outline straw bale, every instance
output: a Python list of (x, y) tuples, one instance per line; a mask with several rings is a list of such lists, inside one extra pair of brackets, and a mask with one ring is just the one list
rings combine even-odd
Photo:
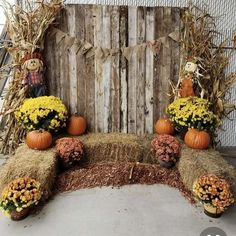
[(150, 149), (148, 144), (144, 145), (143, 138), (136, 135), (131, 134), (113, 133), (106, 134), (102, 133), (93, 133), (77, 137), (83, 142), (84, 146), (85, 153), (85, 157), (84, 161), (89, 164), (101, 162), (143, 162), (143, 155), (150, 155), (149, 153)]
[(181, 157), (177, 165), (179, 171), (183, 182), (188, 189), (191, 190), (193, 185), (194, 181), (204, 174), (214, 174), (226, 180), (230, 183), (232, 192), (236, 197), (236, 169), (231, 165), (223, 158), (219, 152), (213, 149), (203, 150), (198, 150), (189, 148), (183, 143), (181, 153)]
[(50, 149), (42, 151), (29, 149), (26, 145), (21, 145), (16, 151), (15, 155), (10, 157), (6, 163), (6, 164), (1, 167), (0, 172), (0, 191), (11, 181), (17, 178), (27, 176), (33, 178), (37, 180), (41, 183), (43, 194), (43, 199), (45, 200), (51, 196), (53, 187), (57, 172), (57, 163), (55, 151), (54, 149)]

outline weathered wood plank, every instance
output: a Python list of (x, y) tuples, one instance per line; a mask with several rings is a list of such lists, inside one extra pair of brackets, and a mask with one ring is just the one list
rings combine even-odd
[[(104, 89), (103, 87), (104, 95), (104, 103), (103, 124), (103, 132), (108, 133), (109, 129), (109, 125), (111, 121), (111, 115), (110, 111), (111, 107), (111, 97), (110, 99), (111, 93), (111, 57), (108, 57), (103, 63), (102, 67), (103, 71), (102, 76), (103, 83)], [(101, 35), (102, 40), (101, 47), (106, 48), (110, 49), (111, 47), (111, 7), (109, 6), (102, 6), (102, 29), (100, 33)]]
[[(121, 132), (126, 133), (128, 132), (128, 83), (127, 79), (128, 77), (127, 62), (126, 58), (122, 55), (120, 57), (120, 91), (121, 103), (120, 122), (120, 126)], [(127, 29), (128, 31), (128, 7), (124, 6), (120, 7), (120, 47), (126, 47), (128, 42), (127, 35), (128, 37)]]
[[(120, 62), (120, 56), (119, 54), (115, 54), (111, 59), (111, 92), (110, 90), (111, 96), (110, 115), (111, 119), (109, 123), (109, 127), (108, 131), (111, 132), (119, 132), (120, 130), (120, 76), (119, 72)], [(111, 48), (119, 48), (120, 36), (120, 26), (119, 22), (120, 18), (120, 9), (118, 6), (115, 6), (111, 7), (110, 15), (111, 21)]]
[[(58, 64), (59, 70), (58, 77), (60, 81), (60, 86), (58, 90), (59, 96), (67, 107), (69, 108), (70, 100), (70, 86), (68, 66), (68, 49), (66, 43), (60, 42), (58, 45)], [(62, 17), (61, 15), (59, 26), (60, 24), (60, 29), (64, 32), (68, 32), (68, 23), (67, 25), (68, 19), (68, 8), (63, 10), (62, 11)]]
[[(71, 96), (69, 107), (71, 113), (73, 114), (78, 112), (78, 98), (77, 94), (78, 90), (78, 85), (77, 80), (78, 82), (78, 77), (80, 77), (80, 75), (77, 71), (76, 50), (75, 44), (74, 46), (73, 44), (71, 48), (69, 48), (68, 57), (68, 66), (70, 85), (70, 98)], [(76, 37), (77, 32), (76, 25), (77, 17), (76, 13), (77, 13), (76, 8), (72, 6), (68, 6), (68, 32), (70, 35), (71, 36)]]
[[(172, 40), (170, 41), (171, 55), (171, 69), (170, 78), (172, 82), (172, 83), (177, 84), (179, 76), (180, 58), (180, 47), (179, 43)], [(180, 22), (180, 9), (178, 8), (171, 8), (172, 22), (172, 26), (171, 31), (176, 31), (181, 29)]]
[[(85, 116), (86, 112), (86, 101), (85, 97), (86, 91), (85, 81), (87, 76), (86, 71), (85, 57), (81, 56), (82, 55), (77, 55), (75, 59), (76, 59), (77, 69), (77, 111), (79, 115)], [(78, 5), (77, 4), (75, 10), (76, 20), (75, 25), (76, 35), (80, 40), (84, 41), (85, 39), (85, 29), (86, 25), (85, 10), (84, 6)]]
[[(136, 56), (137, 56), (137, 66), (136, 87), (136, 100), (137, 104), (136, 111), (136, 132), (139, 136), (145, 133), (145, 75), (146, 53), (145, 48), (140, 48)], [(145, 42), (146, 40), (146, 8), (144, 7), (138, 7), (137, 18), (137, 44), (141, 44)]]
[[(153, 133), (153, 127), (154, 123), (153, 118), (153, 95), (154, 97), (153, 90), (153, 81), (154, 73), (153, 69), (154, 65), (154, 57), (152, 52), (150, 48), (146, 48), (146, 66), (145, 71), (146, 75), (145, 92), (145, 132), (150, 134)], [(146, 32), (146, 40), (149, 41), (154, 41), (155, 13), (154, 8), (147, 8)]]
[[(170, 87), (169, 80), (170, 80), (171, 68), (171, 54), (170, 39), (169, 37), (165, 37), (164, 44), (162, 48), (162, 59), (160, 75), (161, 86), (161, 91), (159, 94), (159, 98), (160, 104), (159, 102), (160, 110), (160, 116), (162, 117), (166, 115), (165, 110), (169, 103), (169, 97), (168, 95)], [(164, 8), (163, 10), (163, 14), (162, 27), (163, 25), (162, 32), (163, 36), (167, 36), (171, 31), (171, 27), (170, 27), (172, 23), (171, 16), (171, 8)]]
[[(136, 93), (136, 87), (137, 67), (137, 57), (136, 52), (133, 52), (133, 53), (129, 62), (128, 66), (129, 70), (128, 75), (128, 132), (131, 133), (136, 133), (136, 126), (137, 122), (136, 117), (137, 112), (136, 111), (137, 105), (136, 98), (137, 100)], [(129, 46), (133, 46), (137, 45), (137, 7), (129, 7), (128, 18), (128, 44)]]
[[(90, 57), (85, 59), (86, 63), (86, 78), (84, 78), (86, 87), (86, 92), (85, 96), (86, 102), (86, 115), (85, 115), (87, 122), (88, 130), (91, 132), (95, 132), (95, 72), (94, 57)], [(96, 12), (94, 12), (94, 7), (91, 5), (86, 5), (85, 8), (86, 28), (85, 26), (85, 39), (93, 45), (94, 43), (94, 30), (95, 18)]]
[[(95, 131), (98, 132), (103, 132), (104, 130), (104, 87), (103, 72), (103, 68), (102, 61), (97, 57), (99, 56), (95, 56), (95, 105), (96, 103), (95, 110)], [(102, 23), (103, 9), (100, 5), (95, 7), (96, 15), (95, 20), (94, 41), (94, 46), (99, 48), (102, 44), (102, 40), (104, 39), (104, 35), (101, 34), (102, 30)]]
[[(162, 54), (162, 50), (163, 46), (161, 46), (161, 50), (159, 54), (154, 58), (154, 65), (153, 72), (154, 70), (153, 85), (153, 95), (154, 93), (153, 102), (153, 121), (155, 122), (160, 116), (160, 109), (161, 111), (160, 102), (161, 102), (160, 99), (159, 94), (162, 93), (161, 84), (161, 73), (160, 75), (161, 69), (161, 65), (163, 58)], [(155, 13), (155, 26), (154, 24), (155, 29), (154, 33), (155, 37), (155, 39), (157, 39), (163, 36), (162, 31), (162, 23), (161, 23), (163, 20), (163, 9), (162, 7), (158, 7), (154, 9)]]

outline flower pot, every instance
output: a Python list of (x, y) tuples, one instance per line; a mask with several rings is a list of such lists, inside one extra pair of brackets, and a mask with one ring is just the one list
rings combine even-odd
[(172, 168), (175, 164), (173, 163), (175, 162), (169, 161), (171, 162), (161, 161), (163, 160), (158, 160), (160, 164), (160, 166), (168, 169)]
[(204, 204), (204, 213), (208, 216), (214, 218), (219, 218), (222, 214), (222, 212), (220, 210), (213, 206), (209, 204)]
[(29, 214), (30, 210), (29, 208), (24, 208), (23, 210), (19, 212), (15, 211), (11, 212), (10, 214), (11, 218), (13, 221), (17, 221), (25, 219)]
[(178, 135), (180, 138), (180, 139), (184, 141), (184, 138), (188, 130), (188, 127), (180, 127), (176, 126), (175, 129), (176, 130)]

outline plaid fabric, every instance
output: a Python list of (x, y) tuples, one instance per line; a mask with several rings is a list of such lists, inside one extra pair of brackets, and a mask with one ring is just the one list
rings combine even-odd
[(30, 85), (36, 85), (43, 84), (44, 82), (43, 78), (43, 74), (38, 72), (29, 72), (27, 76), (29, 86)]

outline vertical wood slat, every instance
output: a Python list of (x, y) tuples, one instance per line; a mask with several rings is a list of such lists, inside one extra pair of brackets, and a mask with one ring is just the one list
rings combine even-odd
[[(80, 56), (81, 55), (76, 55), (76, 57), (71, 59), (76, 61), (72, 64), (76, 64), (77, 81), (75, 81), (74, 86), (77, 87), (77, 98), (71, 97), (76, 102), (77, 100), (77, 106), (75, 110), (76, 113), (77, 111), (79, 115), (85, 116), (86, 114), (86, 101), (85, 97), (86, 91), (86, 85), (85, 87), (86, 79), (87, 75), (86, 70), (85, 58)], [(79, 5), (75, 5), (75, 12), (76, 18), (74, 24), (75, 24), (76, 36), (80, 39), (84, 41), (85, 39), (85, 32), (86, 22), (85, 13), (85, 9), (83, 6)], [(70, 79), (74, 80), (74, 77)]]
[[(128, 133), (136, 133), (136, 126), (137, 122), (136, 117), (136, 110), (137, 106), (136, 99), (136, 86), (137, 66), (137, 56), (135, 51), (132, 55), (128, 65)], [(128, 42), (129, 46), (133, 46), (137, 45), (137, 9), (138, 8), (130, 6), (128, 10)]]
[[(153, 131), (154, 124), (153, 117), (153, 97), (154, 95), (153, 90), (153, 86), (154, 70), (152, 69), (154, 66), (154, 58), (153, 53), (152, 53), (150, 48), (146, 48), (146, 66), (145, 71), (146, 75), (145, 92), (145, 129), (147, 133), (152, 133)], [(155, 39), (154, 36), (155, 16), (154, 13), (154, 8), (147, 8), (146, 33), (146, 40), (148, 41), (152, 41)]]
[[(70, 97), (72, 98), (69, 105), (70, 111), (73, 114), (78, 112), (78, 98), (77, 94), (78, 88), (77, 84), (79, 73), (77, 73), (77, 69), (76, 52), (76, 46), (74, 45), (69, 49), (68, 56), (69, 54), (68, 62), (69, 78), (68, 78), (70, 81)], [(72, 6), (68, 6), (68, 32), (71, 36), (76, 37), (76, 8)]]
[[(84, 78), (85, 79), (86, 87), (85, 99), (86, 113), (85, 117), (86, 117), (88, 129), (91, 132), (95, 132), (95, 72), (94, 57), (84, 59), (86, 60), (86, 66), (85, 64), (86, 70), (86, 79)], [(85, 30), (85, 39), (93, 45), (94, 43), (94, 31), (95, 19), (96, 11), (94, 11), (94, 7), (91, 5), (86, 5), (85, 8), (86, 27)]]
[[(104, 83), (102, 70), (103, 68), (102, 63), (99, 58), (98, 59), (96, 55), (95, 58), (95, 107), (95, 132), (103, 132), (104, 130), (104, 122), (103, 124), (104, 118)], [(99, 48), (102, 44), (102, 40), (104, 39), (104, 35), (101, 34), (102, 30), (102, 24), (103, 8), (98, 6), (94, 8), (96, 12), (94, 36), (94, 46)]]
[[(111, 57), (109, 57), (103, 62), (102, 67), (102, 74), (104, 97), (104, 101), (103, 107), (104, 105), (103, 120), (103, 132), (108, 133), (109, 129), (109, 124), (111, 121), (111, 115), (110, 110), (111, 100), (110, 95), (111, 97), (110, 91), (111, 93), (110, 87), (111, 89)], [(111, 7), (109, 6), (102, 6), (102, 28), (100, 34), (101, 34), (102, 42), (102, 47), (110, 49), (111, 47), (111, 22), (110, 11)]]
[[(161, 93), (159, 94), (160, 100), (160, 104), (159, 104), (161, 108), (160, 111), (160, 115), (162, 118), (165, 114), (166, 107), (168, 106), (169, 102), (169, 96), (168, 96), (170, 85), (169, 83), (171, 70), (171, 55), (170, 38), (166, 37), (165, 40), (164, 44), (162, 48), (162, 59), (160, 75), (161, 87)], [(170, 27), (172, 23), (171, 18), (171, 8), (163, 8), (163, 15), (162, 26), (163, 24), (162, 32), (163, 36), (168, 35), (170, 32)]]
[[(141, 135), (145, 133), (145, 71), (146, 57), (145, 48), (144, 48), (137, 52), (137, 66), (136, 87), (136, 99), (137, 103), (136, 114), (136, 134)], [(138, 7), (137, 16), (137, 44), (141, 44), (146, 41), (146, 8), (144, 7)]]
[[(127, 61), (123, 55), (121, 55), (120, 60), (120, 107), (120, 128), (121, 132), (126, 133), (128, 132), (128, 83), (127, 79), (128, 75), (127, 65)], [(128, 22), (128, 7), (124, 6), (120, 7), (120, 42), (119, 46), (122, 47), (126, 47), (128, 44), (127, 34)]]
[[(110, 85), (111, 93), (110, 116), (111, 118), (109, 123), (109, 127), (108, 131), (111, 132), (119, 132), (120, 130), (120, 79), (119, 74), (120, 60), (120, 56), (121, 55), (117, 54), (114, 56), (112, 56), (111, 63), (111, 87)], [(120, 36), (120, 10), (118, 6), (113, 6), (115, 7), (111, 7), (110, 18), (111, 16), (111, 48), (119, 48)]]
[[(61, 42), (59, 42), (57, 49), (59, 54), (57, 60), (58, 58), (58, 64), (59, 70), (58, 77), (60, 81), (60, 86), (58, 86), (58, 91), (59, 95), (64, 103), (69, 109), (70, 99), (70, 86), (68, 67), (68, 49), (65, 44), (64, 44)], [(67, 10), (63, 10), (62, 12), (62, 16), (60, 19), (60, 29), (65, 32), (68, 32), (68, 12)]]
[[(153, 69), (154, 73), (153, 80), (153, 94), (155, 95), (153, 98), (153, 121), (155, 122), (160, 116), (160, 101), (160, 96), (158, 96), (162, 93), (161, 86), (161, 80), (160, 75), (161, 67), (161, 63), (163, 59), (162, 52), (163, 45), (162, 44), (160, 53), (154, 58), (154, 65)], [(155, 16), (154, 33), (155, 39), (162, 37), (162, 28), (163, 12), (163, 8), (159, 8), (159, 7), (154, 9), (155, 13), (154, 12)]]
[[(158, 56), (154, 57), (152, 51), (148, 48), (132, 54), (131, 60), (127, 61), (123, 55), (110, 56), (105, 62), (101, 62), (99, 58), (93, 57), (87, 58), (80, 55), (75, 56), (75, 48), (71, 47), (67, 49), (61, 44), (55, 46), (54, 52), (49, 50), (47, 58), (49, 70), (48, 75), (55, 78), (55, 83), (50, 81), (50, 90), (53, 90), (52, 94), (58, 95), (70, 109), (72, 113), (78, 111), (80, 114), (85, 116), (88, 122), (88, 130), (92, 132), (124, 132), (141, 134), (153, 132), (154, 123), (158, 117), (163, 116), (165, 108), (168, 104), (169, 98), (167, 94), (170, 88), (168, 79), (175, 81), (178, 77), (179, 49), (178, 43), (172, 41), (167, 37)], [(116, 48), (124, 46), (132, 46), (161, 37), (165, 37), (171, 32), (179, 28), (180, 24), (179, 9), (163, 8), (130, 7), (108, 6), (82, 5), (69, 5), (62, 14), (59, 26), (61, 30), (88, 42), (98, 48)], [(51, 56), (54, 61), (49, 61)]]

